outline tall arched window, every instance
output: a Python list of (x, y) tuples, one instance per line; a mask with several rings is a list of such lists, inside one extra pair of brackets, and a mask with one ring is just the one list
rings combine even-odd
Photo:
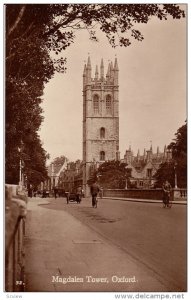
[(105, 128), (103, 127), (101, 127), (100, 132), (100, 137), (101, 139), (105, 138)]
[(105, 153), (106, 152), (102, 151), (100, 153), (100, 161), (104, 161), (105, 159)]
[(106, 97), (106, 112), (110, 114), (111, 112), (111, 97), (112, 96), (108, 95)]
[(99, 113), (99, 99), (98, 95), (94, 95), (93, 100), (93, 107), (94, 113), (97, 113), (95, 114)]

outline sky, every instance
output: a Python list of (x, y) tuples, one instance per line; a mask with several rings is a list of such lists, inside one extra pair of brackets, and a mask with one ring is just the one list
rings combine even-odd
[(115, 56), (117, 56), (119, 69), (119, 140), (121, 159), (130, 145), (135, 155), (140, 149), (140, 154), (149, 149), (152, 143), (153, 151), (159, 146), (160, 151), (174, 139), (178, 128), (184, 124), (187, 117), (187, 91), (186, 80), (187, 73), (186, 62), (186, 19), (161, 21), (153, 17), (148, 24), (141, 24), (139, 28), (144, 36), (144, 40), (140, 42), (133, 40), (131, 45), (126, 48), (121, 47), (113, 49), (108, 42), (105, 36), (98, 30), (99, 43), (90, 41), (85, 30), (77, 31), (74, 43), (61, 54), (67, 58), (67, 72), (63, 74), (56, 74), (45, 87), (42, 104), (44, 120), (39, 133), (45, 149), (50, 155), (50, 161), (59, 156), (64, 155), (71, 161), (82, 159), (82, 79), (84, 64), (90, 54), (92, 69), (92, 76), (94, 76), (96, 64), (100, 65), (102, 57), (106, 73), (109, 60), (114, 62)]

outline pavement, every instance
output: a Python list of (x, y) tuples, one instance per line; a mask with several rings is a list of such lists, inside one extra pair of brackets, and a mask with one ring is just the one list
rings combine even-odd
[[(161, 200), (144, 199), (126, 198), (110, 197), (103, 197), (103, 199), (117, 200), (126, 201), (136, 202), (151, 203), (163, 203), (163, 201)], [(173, 200), (173, 202), (171, 203), (176, 204), (183, 205), (187, 205), (187, 199), (186, 201), (184, 197), (183, 199), (177, 199)]]
[(28, 204), (28, 209), (26, 221), (25, 254), (25, 292), (114, 292), (118, 291), (135, 292), (156, 292), (168, 291), (165, 283), (160, 280), (154, 272), (134, 259), (117, 246), (112, 244), (102, 236), (75, 218), (66, 211), (55, 210), (46, 208), (46, 204), (54, 199), (30, 198)]

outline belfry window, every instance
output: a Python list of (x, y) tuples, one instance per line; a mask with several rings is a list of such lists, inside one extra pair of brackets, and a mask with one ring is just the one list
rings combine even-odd
[(105, 159), (105, 153), (106, 152), (102, 151), (100, 153), (100, 161), (104, 161)]
[(105, 128), (103, 127), (101, 127), (100, 132), (100, 138), (103, 139), (105, 138)]
[(99, 113), (99, 99), (98, 95), (95, 95), (93, 99), (93, 107), (94, 113), (97, 113), (95, 114)]
[(110, 114), (111, 112), (111, 97), (112, 96), (108, 95), (106, 97), (106, 112)]

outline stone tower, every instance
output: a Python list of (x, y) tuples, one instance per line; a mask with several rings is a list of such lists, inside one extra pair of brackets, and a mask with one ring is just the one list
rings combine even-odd
[(92, 165), (98, 165), (103, 162), (109, 160), (115, 160), (120, 159), (119, 154), (119, 98), (118, 93), (119, 89), (118, 82), (118, 71), (119, 73), (117, 58), (115, 58), (114, 67), (112, 62), (109, 63), (106, 76), (104, 76), (104, 64), (102, 58), (99, 73), (97, 65), (95, 69), (95, 75), (93, 78), (90, 57), (88, 57), (87, 65), (84, 66), (83, 81), (83, 161), (84, 165), (83, 174), (83, 186), (85, 190), (86, 196), (89, 195), (89, 189), (87, 183), (90, 176), (90, 170)]

